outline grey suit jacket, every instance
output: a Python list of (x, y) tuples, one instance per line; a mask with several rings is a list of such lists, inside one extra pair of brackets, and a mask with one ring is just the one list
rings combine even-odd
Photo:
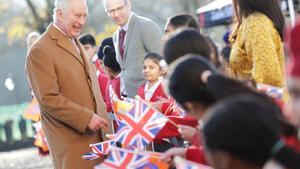
[(119, 48), (118, 43), (119, 45), (119, 29), (115, 32), (113, 36), (113, 40), (116, 51), (116, 58), (121, 68), (121, 77), (124, 82), (125, 88), (129, 97), (134, 97), (137, 93), (138, 88), (144, 83), (144, 79), (142, 71), (143, 69), (143, 60), (146, 54), (152, 52), (161, 53), (161, 43), (162, 33), (158, 25), (149, 19), (144, 17), (139, 16), (133, 13), (132, 17), (129, 23), (128, 29), (126, 33), (125, 40), (125, 44), (124, 55), (123, 60), (120, 55)]

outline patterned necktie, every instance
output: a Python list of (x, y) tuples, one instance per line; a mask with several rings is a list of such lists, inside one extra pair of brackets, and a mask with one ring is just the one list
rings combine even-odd
[(125, 39), (126, 31), (125, 32), (122, 28), (119, 33), (119, 48), (120, 54), (123, 60), (124, 56), (124, 49), (125, 51), (124, 43)]

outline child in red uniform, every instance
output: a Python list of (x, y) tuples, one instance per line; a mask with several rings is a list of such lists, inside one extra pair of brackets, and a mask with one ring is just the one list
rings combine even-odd
[(111, 37), (108, 37), (102, 41), (100, 46), (99, 47), (97, 55), (98, 57), (98, 61), (100, 62), (95, 63), (97, 70), (98, 81), (103, 98), (106, 103), (107, 99), (106, 101), (107, 96), (106, 89), (109, 79), (109, 78), (105, 71), (104, 72), (104, 67), (102, 65), (104, 57), (104, 52), (103, 50), (105, 46), (110, 46), (113, 50), (114, 48), (113, 41)]
[(106, 94), (104, 99), (106, 104), (107, 110), (111, 118), (113, 123), (113, 127), (114, 131), (116, 131), (118, 127), (112, 107), (112, 96), (114, 92), (118, 97), (119, 98), (121, 98), (120, 83), (120, 75), (121, 69), (119, 65), (116, 60), (116, 55), (114, 47), (112, 44), (108, 44), (110, 45), (103, 46), (103, 61), (104, 69), (109, 79), (105, 89)]
[(108, 39), (103, 41), (97, 53), (97, 47), (95, 38), (90, 34), (84, 34), (86, 35), (82, 35), (79, 40), (87, 54), (94, 65), (97, 71), (97, 74), (101, 73), (105, 74), (102, 67), (103, 51), (103, 45), (108, 45), (108, 44), (110, 40)]
[(107, 83), (106, 90), (106, 94), (107, 92), (106, 99), (107, 111), (110, 112), (112, 112), (111, 98), (110, 97), (112, 93), (111, 92), (109, 89), (111, 85), (112, 88), (119, 98), (119, 99), (121, 98), (120, 83), (120, 75), (121, 69), (117, 61), (116, 60), (116, 54), (114, 49), (109, 46), (105, 46), (103, 51), (104, 53), (103, 63), (105, 67), (105, 70), (109, 78), (108, 85)]
[(147, 82), (138, 89), (138, 95), (143, 99), (150, 102), (155, 102), (168, 99), (168, 98), (163, 89), (162, 83), (163, 77), (162, 77), (164, 73), (159, 64), (163, 59), (163, 57), (155, 53), (150, 53), (145, 56), (144, 63), (143, 62), (144, 66), (143, 72), (144, 76), (147, 81)]
[[(110, 46), (105, 46), (103, 50), (104, 55), (103, 59), (103, 63), (105, 67), (105, 70), (109, 78), (109, 80), (106, 87), (106, 97), (105, 101), (107, 106), (107, 112), (109, 112), (111, 116), (112, 119), (114, 119), (113, 111), (112, 106), (112, 99), (111, 97), (113, 93), (111, 92), (113, 92), (117, 95), (119, 99), (121, 98), (121, 94), (120, 87), (121, 86), (120, 81), (120, 75), (121, 69), (117, 61), (116, 60), (116, 54), (114, 48)], [(113, 120), (114, 131), (116, 131), (117, 127), (118, 127), (116, 122), (117, 121)]]
[[(281, 139), (282, 131), (280, 121), (278, 121), (277, 110), (280, 110), (278, 106), (265, 98), (257, 95), (249, 94), (245, 95), (239, 95), (235, 97), (229, 97), (220, 101), (208, 110), (209, 117), (205, 119), (204, 126), (202, 130), (205, 146), (205, 154), (211, 166), (216, 169), (254, 169), (263, 168), (267, 161), (271, 159), (274, 160), (286, 168), (293, 169), (300, 169), (300, 156)], [(272, 166), (272, 169), (278, 167)]]
[[(105, 74), (102, 67), (103, 49), (101, 49), (101, 45), (99, 50), (97, 54), (97, 47), (95, 39), (92, 35), (88, 34), (84, 34), (86, 35), (81, 36), (79, 40), (80, 42), (83, 46), (89, 58), (89, 60), (91, 60), (95, 67), (97, 71), (96, 71), (101, 92), (104, 98), (105, 96), (105, 88), (107, 84), (108, 80), (108, 78)], [(105, 40), (101, 43), (103, 44), (104, 41), (106, 44), (109, 43), (109, 40)]]
[(100, 67), (99, 68), (100, 73), (106, 74), (104, 69), (105, 69), (103, 65), (104, 53), (103, 51), (105, 46), (109, 46), (114, 49), (114, 47), (112, 37), (107, 37), (109, 38), (103, 39), (102, 43), (101, 41), (101, 46), (100, 44), (97, 55), (98, 57), (99, 62), (98, 63), (96, 66), (96, 68)]
[[(158, 103), (159, 102), (169, 102), (169, 98), (164, 91), (162, 84), (164, 72), (163, 68), (160, 66), (160, 62), (163, 61), (163, 57), (155, 53), (150, 53), (145, 56), (143, 73), (145, 78), (147, 82), (138, 89), (138, 95), (143, 99), (154, 104)], [(174, 146), (172, 143), (168, 143), (160, 138), (158, 139), (154, 139), (154, 150), (159, 152), (163, 152), (170, 148)], [(171, 142), (178, 141), (174, 139), (176, 138), (171, 138), (172, 140)]]

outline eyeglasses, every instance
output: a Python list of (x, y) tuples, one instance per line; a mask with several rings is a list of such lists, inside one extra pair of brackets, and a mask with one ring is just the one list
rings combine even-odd
[(107, 10), (107, 13), (111, 15), (115, 13), (115, 12), (119, 12), (124, 9), (124, 8), (127, 4), (125, 2), (125, 4), (117, 8), (109, 10)]

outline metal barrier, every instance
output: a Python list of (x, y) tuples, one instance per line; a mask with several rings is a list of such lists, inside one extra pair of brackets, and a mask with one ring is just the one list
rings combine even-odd
[(29, 144), (29, 146), (33, 139), (34, 134), (34, 130), (32, 126), (32, 122), (30, 120), (24, 119), (23, 115), (25, 111), (29, 104), (30, 103), (22, 103), (24, 104), (5, 106), (0, 106), (0, 151), (1, 151), (3, 147), (15, 147), (22, 148), (22, 144), (27, 145), (23, 147), (28, 147), (28, 143)]

